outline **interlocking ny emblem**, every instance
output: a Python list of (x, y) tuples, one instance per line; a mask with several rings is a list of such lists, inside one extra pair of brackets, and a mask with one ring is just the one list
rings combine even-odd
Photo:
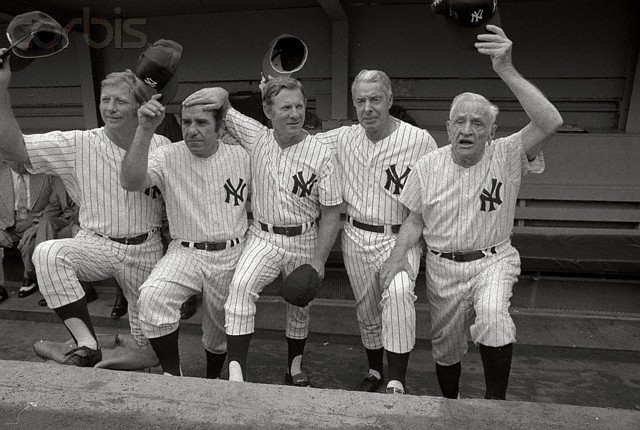
[(293, 175), (294, 182), (294, 186), (291, 193), (301, 196), (299, 197), (308, 197), (311, 193), (313, 186), (318, 180), (314, 172), (308, 181), (305, 181), (302, 174), (302, 171), (300, 171), (295, 175)]
[(384, 187), (389, 192), (393, 184), (394, 188), (393, 194), (399, 195), (400, 194), (408, 176), (411, 171), (412, 170), (408, 167), (402, 175), (398, 176), (396, 169), (396, 163), (385, 170), (387, 175), (387, 179), (386, 183)]
[[(497, 179), (493, 178), (490, 192), (483, 188), (480, 198), (481, 202), (481, 211), (492, 211), (496, 210), (495, 205), (500, 205), (502, 202), (500, 195), (500, 191), (503, 183), (497, 181)], [(487, 207), (487, 202), (488, 204), (488, 210)]]
[(224, 185), (226, 192), (226, 196), (225, 203), (230, 203), (232, 196), (234, 200), (233, 206), (239, 206), (240, 202), (244, 202), (245, 198), (244, 193), (247, 185), (242, 178), (239, 178), (238, 186), (236, 187), (232, 184), (231, 179), (227, 179)]

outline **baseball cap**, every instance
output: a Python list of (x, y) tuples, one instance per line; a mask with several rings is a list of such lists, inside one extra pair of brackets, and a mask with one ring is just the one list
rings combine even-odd
[(40, 11), (34, 11), (15, 16), (10, 22), (6, 31), (7, 38), (11, 45), (16, 45), (10, 50), (14, 57), (11, 61), (11, 69), (14, 71), (20, 70), (30, 64), (33, 59), (52, 55), (66, 48), (69, 43), (68, 35), (61, 25), (50, 16)]
[(273, 78), (283, 76), (289, 76), (303, 68), (308, 56), (308, 50), (306, 45), (302, 40), (295, 36), (288, 34), (281, 34), (270, 42), (268, 50), (263, 60), (262, 69), (262, 74), (265, 79)]
[(431, 7), (434, 12), (444, 15), (448, 35), (451, 39), (456, 47), (465, 50), (476, 50), (474, 45), (477, 41), (477, 36), (482, 33), (486, 32), (486, 25), (490, 24), (492, 25), (501, 26), (500, 18), (497, 5), (497, 0), (433, 0)]
[(177, 74), (178, 65), (181, 58), (183, 47), (178, 43), (171, 40), (159, 39), (150, 46), (139, 56), (135, 73), (145, 84), (148, 88), (162, 94), (161, 102), (166, 105), (174, 98), (177, 92), (178, 81)]

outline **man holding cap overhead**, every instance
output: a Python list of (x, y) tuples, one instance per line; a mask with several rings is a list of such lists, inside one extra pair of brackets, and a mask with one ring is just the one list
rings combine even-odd
[(484, 369), (487, 399), (505, 399), (516, 331), (508, 310), (513, 287), (520, 272), (520, 256), (510, 242), (517, 196), (523, 175), (543, 172), (544, 162), (541, 151), (562, 124), (562, 116), (540, 91), (517, 72), (511, 61), (512, 43), (501, 28), (487, 24), (488, 34), (478, 34), (475, 45), (479, 53), (489, 56), (494, 70), (516, 97), (529, 117), (530, 123), (516, 133), (503, 138), (495, 138), (497, 107), (477, 93), (462, 93), (453, 100), (446, 126), (450, 144), (426, 155), (409, 175), (400, 200), (411, 212), (401, 227), (396, 245), (381, 270), (381, 283), (387, 286), (398, 272), (411, 271), (407, 261), (407, 252), (419, 239), (422, 234), (427, 245), (426, 260), (427, 293), (431, 315), (433, 356), (436, 362), (436, 373), (443, 395), (449, 398), (458, 398), (462, 359), (467, 350), (466, 330), (470, 326), (471, 339), (478, 345)]
[[(102, 81), (99, 110), (105, 126), (91, 130), (53, 131), (45, 134), (23, 135), (11, 109), (8, 88), (11, 75), (8, 62), (3, 62), (0, 72), (0, 132), (4, 138), (0, 141), (0, 158), (25, 164), (31, 173), (45, 173), (60, 176), (70, 194), (80, 207), (79, 220), (81, 231), (72, 239), (47, 241), (36, 248), (33, 258), (41, 291), (48, 305), (60, 317), (78, 346), (66, 354), (62, 362), (69, 365), (129, 368), (132, 360), (144, 367), (155, 364), (157, 360), (142, 332), (138, 311), (138, 290), (162, 255), (162, 246), (160, 235), (162, 200), (160, 194), (152, 188), (137, 192), (129, 192), (120, 187), (119, 177), (122, 160), (134, 137), (138, 124), (137, 111), (149, 98), (144, 83), (130, 70), (110, 74)], [(129, 356), (113, 356), (109, 350), (101, 351), (88, 311), (84, 292), (79, 281), (94, 281), (114, 277), (124, 291), (129, 303), (129, 319), (132, 336), (138, 348), (129, 352)], [(151, 149), (170, 143), (167, 139), (155, 134), (151, 139)]]

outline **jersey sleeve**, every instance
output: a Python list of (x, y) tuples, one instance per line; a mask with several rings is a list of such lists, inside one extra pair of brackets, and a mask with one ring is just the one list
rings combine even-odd
[(420, 175), (420, 170), (425, 168), (425, 163), (421, 160), (416, 165), (414, 169), (410, 172), (402, 191), (399, 200), (408, 209), (413, 212), (422, 212), (422, 191)]
[(533, 160), (529, 161), (526, 153), (522, 144), (521, 131), (505, 138), (505, 144), (509, 155), (509, 159), (514, 164), (513, 168), (519, 168), (523, 177), (529, 174), (539, 174), (543, 172), (545, 168), (544, 157), (541, 151)]
[(75, 168), (77, 147), (83, 139), (89, 139), (88, 135), (84, 134), (79, 131), (53, 131), (48, 133), (40, 134), (24, 135), (24, 140), (26, 148), (31, 164), (29, 171), (34, 174), (42, 173), (59, 176), (63, 178), (72, 174)]
[(250, 148), (257, 140), (259, 135), (267, 131), (267, 127), (262, 124), (258, 121), (250, 117), (243, 114), (231, 107), (228, 111), (226, 117), (226, 125), (227, 129), (240, 143), (244, 148)]
[(319, 182), (319, 203), (325, 206), (334, 206), (343, 203), (342, 190), (342, 178), (339, 165), (335, 154), (333, 151), (329, 151), (322, 169)]
[(166, 148), (162, 147), (159, 147), (150, 152), (148, 159), (148, 165), (147, 172), (151, 181), (151, 184), (145, 184), (145, 188), (148, 188), (150, 186), (157, 186), (163, 190), (164, 190), (164, 186), (165, 178), (164, 170), (166, 155)]
[(337, 151), (337, 147), (339, 139), (339, 135), (344, 127), (340, 127), (335, 129), (324, 132), (314, 134), (315, 139), (324, 145), (328, 146), (334, 153)]

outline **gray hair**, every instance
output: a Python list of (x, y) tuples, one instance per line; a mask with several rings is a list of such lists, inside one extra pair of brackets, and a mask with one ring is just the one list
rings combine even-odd
[(273, 105), (273, 99), (284, 89), (294, 90), (296, 89), (300, 90), (304, 98), (305, 96), (304, 89), (301, 83), (297, 80), (289, 76), (270, 78), (264, 85), (262, 89), (262, 99), (263, 105), (268, 106)]
[(377, 70), (372, 70), (362, 69), (354, 79), (351, 89), (353, 95), (357, 83), (364, 82), (379, 83), (382, 85), (384, 92), (388, 97), (392, 97), (392, 90), (390, 78), (388, 76), (385, 72)]
[(449, 113), (449, 119), (452, 120), (452, 116), (455, 109), (460, 102), (467, 99), (477, 101), (487, 105), (489, 109), (490, 118), (491, 124), (494, 124), (499, 113), (499, 108), (483, 96), (479, 94), (468, 92), (464, 92), (455, 97), (452, 102), (451, 107)]

